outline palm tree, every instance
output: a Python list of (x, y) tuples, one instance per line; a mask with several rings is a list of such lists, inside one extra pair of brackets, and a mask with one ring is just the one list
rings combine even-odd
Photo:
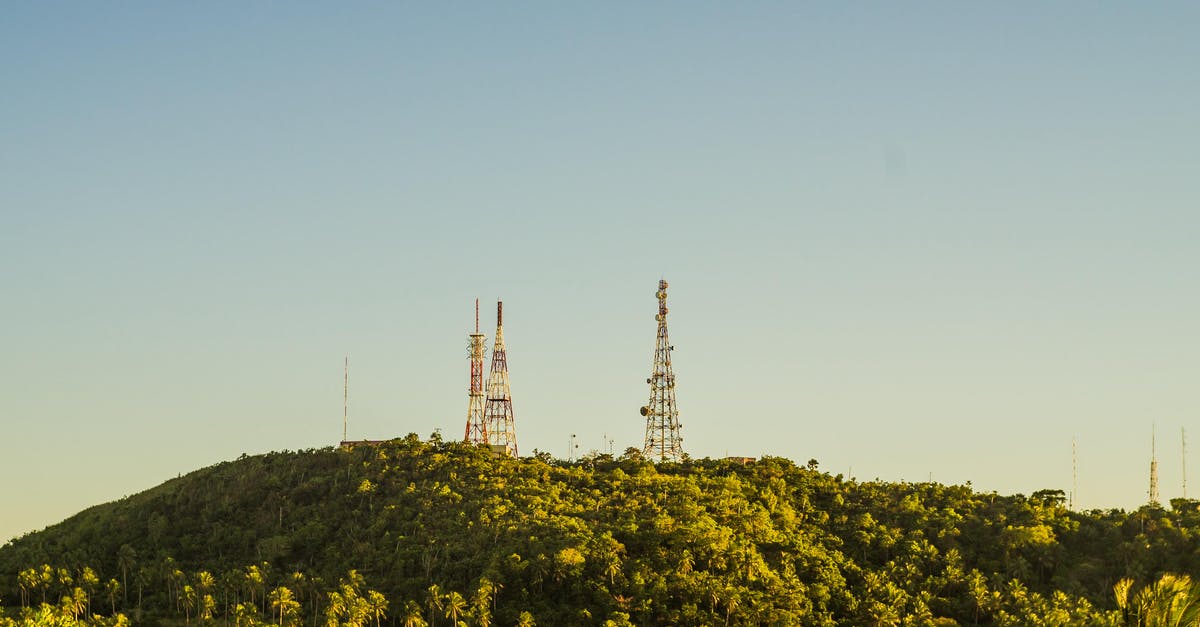
[(172, 573), (176, 571), (175, 560), (169, 556), (164, 556), (158, 566), (162, 580), (167, 588), (168, 598), (174, 599), (176, 594), (173, 583)]
[(1129, 625), (1139, 627), (1159, 627), (1193, 625), (1200, 625), (1200, 584), (1194, 583), (1189, 576), (1166, 573), (1161, 576), (1159, 580), (1144, 587), (1130, 599), (1129, 594), (1133, 582), (1128, 579), (1122, 579), (1113, 587), (1118, 606)]
[(255, 624), (255, 616), (257, 613), (257, 607), (253, 605), (246, 605), (242, 603), (237, 603), (234, 608), (233, 613), (235, 621), (235, 627), (240, 627), (243, 625), (251, 625)]
[(144, 588), (153, 582), (153, 574), (150, 567), (141, 567), (135, 574), (135, 581), (138, 591), (138, 598), (137, 607), (139, 615), (142, 607), (142, 601)]
[(257, 599), (255, 592), (260, 587), (264, 585), (264, 577), (262, 572), (257, 565), (251, 565), (245, 569), (244, 577), (246, 585), (250, 592), (250, 600), (251, 604), (255, 604)]
[(90, 601), (100, 583), (99, 578), (93, 569), (89, 566), (85, 566), (80, 573), (78, 579), (78, 583), (83, 589), (88, 597), (86, 615), (91, 616), (91, 610)]
[(195, 580), (197, 589), (202, 593), (206, 593), (211, 592), (215, 585), (215, 580), (212, 574), (207, 571), (201, 571), (196, 574), (196, 578)]
[(206, 622), (211, 620), (216, 607), (216, 602), (214, 598), (211, 594), (204, 594), (200, 601), (198, 613), (198, 618)]
[(472, 598), (471, 602), (472, 606), (472, 613), (475, 619), (476, 624), (480, 627), (490, 627), (492, 620), (491, 612), (490, 608), (495, 590), (495, 585), (488, 577), (481, 577), (475, 593)]
[(401, 617), (403, 621), (403, 627), (427, 627), (428, 624), (422, 616), (422, 610), (419, 604), (415, 601), (409, 600), (406, 604), (403, 613)]
[(37, 572), (34, 568), (30, 568), (20, 572), (18, 576), (18, 580), (20, 588), (22, 601), (21, 602), (22, 607), (26, 607), (30, 602), (30, 593), (39, 586), (39, 577)]
[(43, 565), (39, 573), (39, 586), (42, 590), (42, 603), (46, 603), (46, 595), (50, 585), (54, 582), (55, 571), (50, 565)]
[(459, 617), (466, 611), (467, 605), (466, 601), (458, 591), (452, 591), (446, 595), (443, 606), (446, 617), (451, 619), (453, 625), (457, 626)]
[(440, 588), (437, 584), (432, 584), (427, 590), (427, 595), (426, 604), (430, 611), (430, 618), (429, 623), (432, 625), (436, 624), (436, 613), (442, 609), (442, 596)]
[[(122, 573), (122, 589), (127, 591), (127, 575), (128, 571), (136, 567), (136, 562), (137, 554), (134, 548), (128, 544), (123, 544), (118, 551), (118, 564)], [(123, 604), (128, 605), (127, 595), (123, 599)]]
[(380, 627), (381, 620), (385, 615), (386, 610), (388, 606), (388, 601), (384, 595), (374, 590), (369, 590), (367, 599), (368, 607), (371, 614), (375, 619), (376, 627)]
[(76, 586), (70, 596), (63, 597), (63, 604), (65, 609), (69, 610), (77, 622), (80, 615), (84, 613), (88, 605), (89, 601), (88, 596), (84, 590)]
[(185, 584), (182, 589), (181, 598), (185, 612), (185, 624), (190, 622), (190, 611), (195, 608), (198, 598), (195, 590), (191, 585)]
[(615, 584), (615, 575), (621, 572), (621, 565), (619, 557), (613, 555), (611, 559), (606, 563), (605, 570), (606, 574), (610, 577), (610, 586)]
[(278, 618), (278, 623), (281, 627), (285, 625), (285, 621), (290, 624), (298, 612), (300, 604), (296, 601), (292, 592), (289, 588), (283, 586), (279, 586), (272, 591), (269, 596), (271, 607), (275, 610), (275, 614)]
[(124, 589), (121, 583), (114, 579), (110, 579), (105, 585), (105, 590), (110, 600), (111, 616), (116, 616), (115, 605), (115, 597), (118, 591)]
[(328, 592), (328, 601), (326, 609), (326, 624), (331, 626), (339, 624), (338, 617), (342, 615), (346, 610), (346, 599), (338, 592)]
[(736, 612), (739, 603), (736, 591), (731, 588), (726, 588), (723, 600), (726, 608), (726, 618), (725, 625), (729, 626), (732, 615)]

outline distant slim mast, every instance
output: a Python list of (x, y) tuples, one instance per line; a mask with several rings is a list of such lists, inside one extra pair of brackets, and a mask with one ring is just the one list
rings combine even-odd
[(1077, 455), (1076, 438), (1072, 437), (1072, 470), (1073, 478), (1071, 495), (1069, 509), (1074, 510), (1077, 496)]
[(347, 441), (348, 423), (348, 353), (344, 358), (344, 405), (343, 428), (343, 442)]
[(1185, 429), (1181, 426), (1181, 454), (1182, 476), (1182, 496), (1185, 500), (1187, 497), (1187, 483), (1186, 460), (1186, 436)]
[(1156, 447), (1155, 426), (1152, 424), (1152, 455), (1150, 467), (1149, 503), (1154, 504), (1159, 504), (1158, 476), (1158, 471), (1156, 455)]

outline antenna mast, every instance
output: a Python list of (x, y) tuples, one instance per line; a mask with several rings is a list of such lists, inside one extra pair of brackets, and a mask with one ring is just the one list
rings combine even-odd
[(1187, 483), (1186, 460), (1186, 437), (1185, 428), (1181, 426), (1181, 450), (1182, 480), (1182, 496), (1185, 500), (1187, 497)]
[(1077, 454), (1076, 439), (1073, 435), (1072, 440), (1072, 474), (1073, 476), (1071, 496), (1069, 505), (1069, 509), (1074, 511), (1077, 493)]
[(506, 348), (504, 343), (502, 325), (502, 301), (497, 302), (497, 324), (491, 364), (487, 386), (487, 396), (483, 416), (484, 431), (489, 445), (503, 448), (504, 452), (514, 457), (518, 455), (509, 378), (507, 367)]
[(343, 442), (347, 441), (348, 423), (348, 353), (344, 357), (344, 405), (343, 428)]
[(470, 381), (469, 386), (469, 402), (464, 441), (475, 444), (488, 444), (487, 424), (484, 419), (485, 399), (483, 384), (484, 358), (486, 350), (485, 336), (479, 332), (479, 302), (477, 297), (475, 301), (475, 332), (469, 336)]
[(1158, 476), (1158, 472), (1156, 454), (1156, 440), (1155, 427), (1152, 423), (1152, 455), (1150, 469), (1149, 503), (1159, 505)]
[(682, 440), (675, 397), (675, 380), (671, 363), (671, 353), (673, 349), (669, 342), (666, 319), (669, 310), (666, 305), (668, 282), (660, 279), (656, 295), (658, 303), (656, 343), (652, 375), (646, 381), (650, 388), (649, 403), (639, 411), (646, 419), (646, 429), (642, 455), (657, 461), (681, 461), (683, 457)]

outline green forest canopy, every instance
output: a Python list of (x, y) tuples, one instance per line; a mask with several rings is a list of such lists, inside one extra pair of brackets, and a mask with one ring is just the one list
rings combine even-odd
[[(604, 454), (568, 464), (543, 454), (521, 459), (493, 456), (488, 449), (409, 436), (383, 445), (250, 455), (194, 472), (142, 493), (94, 508), (0, 548), (0, 600), (11, 607), (68, 601), (78, 588), (90, 605), (75, 616), (124, 614), (145, 621), (171, 617), (314, 624), (318, 622), (473, 625), (951, 625), (1126, 624), (1113, 587), (1128, 577), (1140, 588), (1167, 573), (1196, 573), (1200, 562), (1198, 501), (1176, 499), (1168, 510), (1151, 504), (1134, 511), (1069, 512), (1060, 490), (1008, 497), (933, 483), (857, 482), (775, 457), (749, 463), (707, 459), (653, 465), (632, 449), (618, 459)], [(1190, 590), (1190, 580), (1180, 576), (1169, 583)]]

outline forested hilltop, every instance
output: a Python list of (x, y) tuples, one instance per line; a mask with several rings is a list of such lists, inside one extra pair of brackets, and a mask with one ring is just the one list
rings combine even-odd
[[(487, 449), (409, 436), (384, 445), (246, 456), (191, 473), (134, 496), (94, 508), (0, 548), (0, 601), (9, 619), (63, 621), (96, 615), (92, 622), (195, 620), (246, 624), (645, 625), (1122, 625), (1141, 621), (1155, 597), (1195, 600), (1187, 577), (1159, 579), (1163, 573), (1195, 573), (1200, 566), (1198, 501), (1174, 500), (1169, 510), (1150, 505), (1135, 511), (1070, 512), (1058, 490), (1006, 497), (933, 483), (855, 482), (777, 457), (746, 464), (710, 459), (654, 465), (632, 450), (617, 459), (604, 455), (569, 464), (543, 455), (522, 459), (494, 458)], [(1123, 586), (1131, 605), (1120, 611), (1113, 585)]]

